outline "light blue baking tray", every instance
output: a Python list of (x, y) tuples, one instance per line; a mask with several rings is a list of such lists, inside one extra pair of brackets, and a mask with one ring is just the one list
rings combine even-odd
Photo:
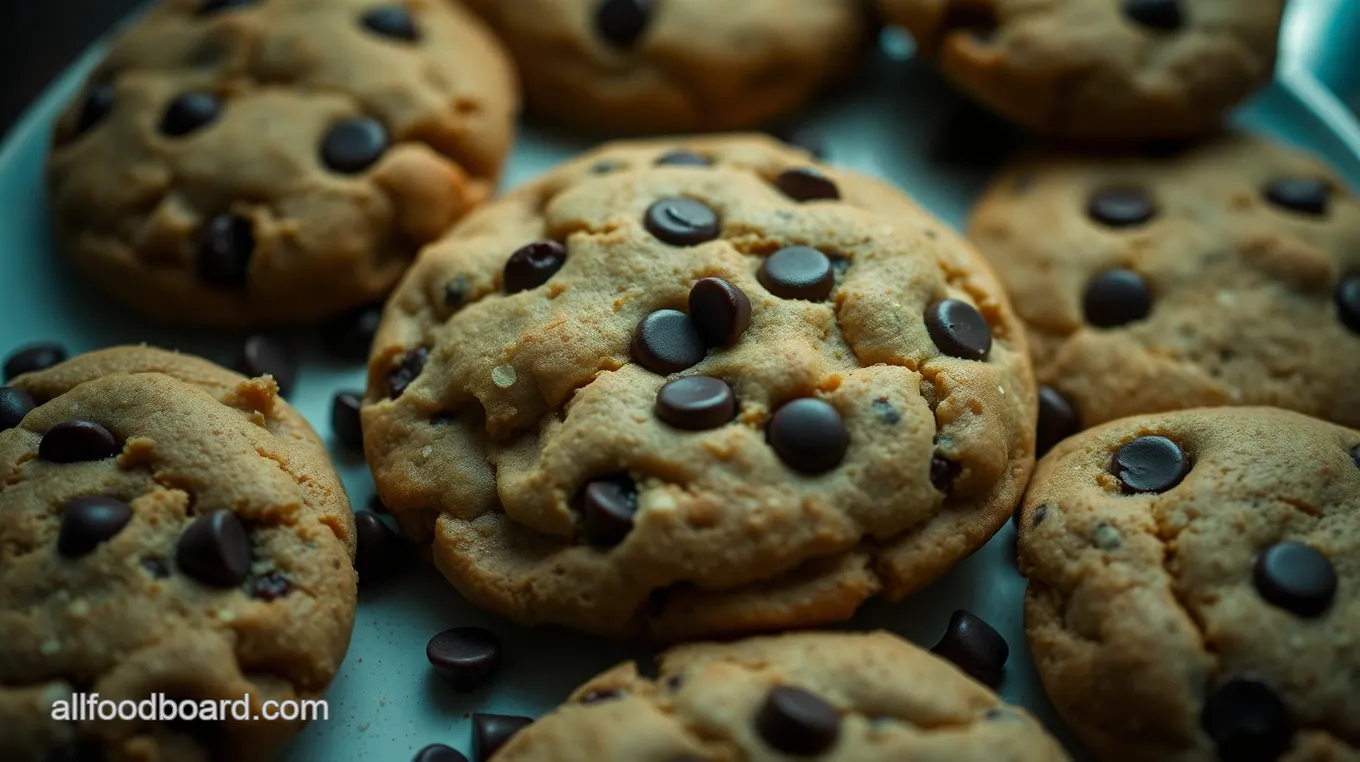
[[(357, 623), (346, 662), (329, 692), (330, 720), (311, 724), (286, 754), (288, 762), (338, 762), (410, 759), (422, 746), (439, 741), (470, 754), (470, 713), (479, 711), (538, 716), (552, 709), (576, 685), (624, 658), (648, 658), (647, 652), (556, 629), (519, 627), (468, 606), (431, 568), (417, 565), (383, 586), (361, 593)], [(146, 342), (231, 362), (242, 335), (169, 330), (130, 314), (73, 278), (53, 249), (41, 174), (51, 123), (99, 56), (96, 48), (81, 58), (31, 107), (0, 148), (0, 355), (30, 341), (56, 340), (76, 352), (117, 344)], [(868, 85), (816, 106), (805, 121), (826, 134), (831, 161), (894, 181), (957, 229), (994, 167), (1000, 150), (1015, 136), (966, 106), (942, 81), (910, 58), (910, 44), (890, 35)], [(1235, 121), (1247, 128), (1311, 150), (1332, 164), (1355, 187), (1360, 186), (1360, 128), (1351, 105), (1360, 102), (1360, 0), (1292, 0), (1278, 82), (1240, 110)], [(1021, 604), (1024, 582), (1014, 566), (1013, 529), (1008, 525), (986, 546), (936, 584), (897, 606), (870, 604), (846, 627), (891, 629), (928, 648), (936, 642), (955, 608), (969, 609), (996, 627), (1013, 647), (1002, 692), (1007, 700), (1029, 708), (1064, 739), (1069, 738), (1046, 701), (1024, 643)], [(313, 331), (297, 331), (287, 336), (303, 361), (293, 403), (330, 442), (353, 504), (364, 508), (374, 491), (365, 465), (331, 441), (328, 418), (332, 394), (338, 389), (363, 387), (363, 368), (330, 361), (317, 350)], [(472, 694), (457, 694), (431, 672), (423, 651), (428, 639), (442, 629), (477, 624), (498, 633), (504, 641), (503, 670), (489, 687)], [(526, 124), (509, 165), (505, 187), (518, 186), (589, 144)]]

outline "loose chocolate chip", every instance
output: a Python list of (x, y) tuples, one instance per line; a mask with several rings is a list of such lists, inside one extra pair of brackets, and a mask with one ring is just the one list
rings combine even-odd
[(287, 577), (278, 571), (271, 571), (266, 574), (253, 580), (248, 588), (251, 597), (268, 602), (284, 597), (291, 591), (291, 585)]
[(354, 515), (356, 531), (356, 545), (355, 566), (361, 586), (382, 582), (400, 569), (405, 559), (406, 551), (403, 540), (374, 513), (367, 511), (357, 511)]
[(1267, 183), (1263, 192), (1268, 201), (1277, 206), (1296, 213), (1312, 216), (1321, 216), (1327, 214), (1332, 187), (1322, 179), (1293, 177), (1275, 179)]
[(567, 248), (557, 241), (540, 241), (523, 246), (514, 252), (509, 258), (504, 268), (503, 275), (504, 290), (509, 295), (532, 289), (544, 284), (564, 266), (567, 256)]
[(443, 744), (431, 744), (419, 750), (412, 762), (468, 762), (467, 758), (461, 753)]
[(796, 201), (803, 202), (822, 200), (840, 200), (840, 193), (838, 187), (831, 179), (816, 169), (809, 167), (787, 169), (776, 177), (775, 184), (784, 194)]
[(1004, 667), (1009, 655), (1009, 647), (1004, 638), (993, 628), (977, 616), (965, 610), (957, 610), (953, 614), (944, 635), (932, 652), (952, 662), (966, 673), (975, 679), (994, 688), (1000, 684)]
[(735, 417), (737, 408), (736, 399), (731, 387), (721, 380), (706, 376), (694, 376), (674, 380), (663, 385), (657, 395), (656, 412), (658, 418), (676, 428), (696, 431), (720, 428)]
[(830, 258), (817, 249), (803, 246), (793, 246), (779, 250), (765, 260), (758, 273), (758, 279), (772, 294), (785, 299), (797, 299), (820, 302), (829, 296), (835, 284), (835, 277)]
[(1040, 386), (1038, 392), (1039, 408), (1036, 441), (1036, 457), (1041, 457), (1063, 440), (1079, 432), (1081, 428), (1079, 417), (1073, 404), (1058, 391), (1048, 386)]
[(1184, 20), (1180, 0), (1124, 0), (1123, 9), (1126, 16), (1133, 21), (1150, 28), (1161, 31), (1174, 31), (1181, 27)]
[(39, 446), (39, 459), (54, 463), (70, 463), (99, 460), (113, 457), (120, 451), (117, 442), (110, 431), (98, 423), (80, 420), (69, 420), (54, 425), (43, 437)]
[(1207, 697), (1201, 713), (1201, 725), (1216, 745), (1218, 759), (1224, 762), (1272, 762), (1282, 756), (1292, 743), (1294, 725), (1286, 704), (1270, 686), (1253, 677), (1239, 676), (1223, 681)]
[(397, 4), (376, 7), (364, 13), (361, 18), (361, 24), (371, 31), (379, 35), (415, 43), (421, 36), (414, 20), (406, 7)]
[(619, 474), (591, 481), (585, 486), (578, 497), (578, 508), (582, 515), (583, 534), (586, 541), (595, 547), (612, 547), (621, 543), (632, 530), (637, 509), (638, 498), (636, 486), (632, 479), (625, 474)]
[(1114, 328), (1145, 319), (1152, 311), (1152, 296), (1150, 288), (1142, 276), (1135, 272), (1123, 269), (1116, 269), (1101, 273), (1090, 281), (1083, 296), (1083, 310), (1086, 323), (1099, 328)]
[(469, 626), (450, 629), (439, 633), (429, 640), (426, 650), (428, 660), (437, 673), (449, 683), (455, 691), (462, 693), (474, 691), (486, 684), (498, 669), (501, 663), (501, 642), (495, 634), (483, 628)]
[(595, 27), (600, 37), (617, 48), (631, 48), (637, 43), (647, 30), (652, 16), (654, 0), (601, 0), (595, 13)]
[(662, 242), (675, 246), (693, 246), (716, 239), (720, 233), (718, 215), (708, 206), (696, 200), (682, 197), (671, 197), (655, 202), (646, 212), (644, 222), (647, 230)]
[(937, 491), (947, 494), (951, 491), (953, 482), (962, 473), (962, 468), (959, 463), (939, 455), (933, 455), (930, 466), (930, 481)]
[(816, 128), (805, 127), (776, 130), (773, 134), (776, 138), (788, 145), (805, 151), (817, 159), (823, 161), (828, 157), (826, 135)]
[(44, 370), (65, 361), (68, 356), (67, 350), (62, 345), (51, 342), (44, 342), (24, 346), (7, 356), (3, 367), (4, 379), (7, 382), (22, 374)]
[(247, 284), (250, 263), (255, 247), (252, 221), (236, 215), (220, 215), (213, 218), (200, 230), (196, 241), (194, 254), (196, 271), (200, 279), (208, 285), (225, 289), (241, 289)]
[(1096, 222), (1109, 227), (1120, 228), (1141, 225), (1151, 220), (1157, 213), (1156, 203), (1143, 190), (1134, 187), (1118, 186), (1104, 189), (1094, 194), (1088, 202), (1088, 215)]
[(525, 717), (480, 713), (473, 713), (473, 751), (476, 762), (486, 762), (519, 731), (531, 724), (533, 720)]
[(200, 582), (220, 588), (232, 587), (241, 584), (247, 577), (251, 562), (251, 546), (245, 526), (231, 510), (219, 509), (197, 519), (188, 527), (177, 544), (176, 565), (187, 574)]
[(387, 379), (390, 399), (398, 399), (404, 392), (421, 374), (429, 355), (429, 350), (425, 347), (418, 347), (404, 354), (393, 369), (388, 372)]
[(756, 730), (771, 747), (788, 755), (801, 756), (816, 756), (829, 750), (838, 741), (841, 719), (839, 710), (808, 690), (790, 686), (776, 686), (770, 690), (755, 719)]
[(600, 703), (618, 699), (623, 696), (623, 692), (616, 689), (608, 690), (592, 690), (583, 695), (577, 702), (584, 705)]
[(1360, 334), (1360, 276), (1352, 276), (1342, 281), (1338, 287), (1335, 298), (1339, 319), (1351, 332)]
[(654, 163), (658, 166), (680, 166), (707, 167), (713, 164), (707, 157), (687, 149), (674, 149), (660, 156)]
[(321, 156), (327, 167), (336, 172), (344, 174), (356, 174), (367, 170), (381, 157), (388, 147), (388, 135), (383, 125), (374, 119), (366, 117), (352, 117), (333, 124), (322, 141)]
[(342, 360), (359, 361), (367, 359), (373, 340), (381, 321), (383, 305), (379, 302), (354, 308), (329, 319), (322, 325), (320, 338), (323, 348), (332, 356)]
[(297, 360), (283, 343), (268, 336), (257, 334), (248, 337), (245, 341), (235, 367), (240, 372), (248, 377), (253, 378), (269, 375), (274, 379), (282, 396), (286, 397), (290, 395), (296, 384), (298, 369)]
[(1113, 459), (1113, 470), (1125, 493), (1163, 493), (1178, 485), (1190, 470), (1189, 459), (1179, 445), (1166, 437), (1158, 436), (1143, 436), (1120, 447)]
[(986, 359), (992, 345), (992, 337), (989, 325), (976, 308), (966, 302), (953, 299), (946, 299), (929, 304), (925, 313), (925, 324), (930, 337), (940, 351), (947, 355), (963, 359), (981, 361)]
[(91, 552), (101, 543), (113, 538), (131, 521), (133, 514), (130, 506), (124, 502), (110, 497), (76, 497), (64, 505), (57, 543), (57, 550), (60, 555), (73, 558), (86, 555)]
[(1299, 542), (1284, 542), (1272, 546), (1258, 555), (1254, 565), (1254, 583), (1261, 597), (1271, 604), (1303, 617), (1317, 617), (1329, 608), (1334, 598), (1338, 582), (1336, 572), (1328, 557), (1313, 547)]
[(70, 137), (75, 138), (85, 133), (103, 121), (113, 109), (115, 97), (115, 93), (113, 85), (107, 82), (97, 82), (90, 85), (74, 125)]
[(179, 95), (167, 107), (162, 116), (159, 126), (160, 132), (169, 137), (182, 137), (200, 129), (216, 120), (220, 114), (223, 104), (215, 94), (203, 92), (191, 92)]
[(648, 315), (640, 324), (634, 336), (631, 353), (634, 359), (645, 368), (660, 375), (668, 375), (691, 367), (703, 360), (707, 351), (707, 347), (695, 324), (687, 314), (674, 310), (659, 310)]
[(13, 387), (0, 387), (0, 432), (19, 426), (26, 415), (36, 407), (35, 402), (31, 395), (25, 390)]
[(825, 472), (838, 466), (844, 458), (848, 447), (849, 437), (845, 423), (837, 410), (827, 402), (814, 398), (800, 398), (785, 404), (772, 416), (767, 429), (767, 438), (777, 455), (788, 465), (798, 471), (810, 474)]
[(743, 291), (725, 280), (718, 278), (705, 278), (694, 283), (689, 296), (689, 307), (691, 319), (697, 331), (710, 346), (725, 347), (734, 345), (749, 326), (751, 315), (751, 302)]
[(335, 394), (332, 401), (331, 420), (332, 430), (342, 445), (354, 452), (363, 452), (363, 440), (360, 413), (363, 397), (362, 392), (350, 391), (340, 391)]
[(255, 4), (256, 0), (205, 0), (199, 10), (198, 15), (202, 16), (251, 5)]

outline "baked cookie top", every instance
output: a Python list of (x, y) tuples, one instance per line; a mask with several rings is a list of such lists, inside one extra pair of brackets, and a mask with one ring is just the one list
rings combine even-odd
[(85, 354), (45, 371), (21, 376), (1, 391), (7, 412), (0, 435), (0, 676), (0, 758), (57, 759), (92, 747), (111, 760), (255, 760), (271, 758), (299, 728), (299, 722), (225, 721), (214, 723), (54, 722), (51, 703), (77, 692), (100, 694), (101, 699), (142, 701), (159, 693), (172, 700), (238, 700), (250, 693), (253, 713), (266, 701), (317, 697), (325, 691), (346, 652), (355, 613), (354, 528), (347, 498), (319, 439), (301, 417), (278, 396), (272, 378), (245, 379), (203, 360), (144, 347), (126, 347)]
[(1204, 135), (1216, 129), (1229, 109), (1272, 78), (1284, 0), (941, 0), (879, 0), (885, 19), (911, 31), (922, 54), (937, 63), (949, 79), (998, 112), (1043, 134), (1088, 140), (1130, 142)]
[(86, 275), (133, 306), (169, 321), (235, 326), (307, 321), (383, 297), (394, 285), (417, 251), (491, 194), (510, 143), (517, 97), (510, 62), (481, 22), (457, 4), (438, 0), (284, 0), (228, 2), (216, 0), (163, 0), (114, 43), (75, 103), (58, 122), (48, 173), (57, 234)]
[(1268, 405), (1292, 409), (1356, 428), (1360, 423), (1360, 268), (1360, 205), (1333, 173), (1308, 156), (1250, 137), (1236, 134), (1172, 156), (1131, 158), (1043, 155), (1023, 160), (1004, 171), (978, 204), (968, 234), (997, 270), (1027, 328), (1039, 383), (1051, 389), (1041, 395), (1041, 427), (1054, 439), (1077, 428), (1135, 414), (1201, 406)]
[(1032, 464), (1034, 394), (1023, 332), (989, 270), (968, 246), (899, 193), (867, 177), (817, 166), (808, 156), (755, 136), (613, 144), (586, 154), (470, 217), (445, 239), (426, 249), (391, 300), (374, 345), (363, 423), (367, 456), (383, 500), (417, 542), (432, 544), (435, 563), (468, 599), (522, 622), (556, 622), (599, 633), (677, 638), (842, 620), (875, 592), (898, 598), (930, 581), (991, 537), (1016, 504)]
[(710, 762), (759, 762), (792, 758), (852, 762), (1059, 762), (1069, 757), (1028, 713), (1011, 706), (940, 659), (887, 632), (866, 633), (805, 633), (753, 638), (730, 644), (703, 644), (678, 647), (659, 656), (660, 674), (654, 679), (642, 678), (632, 662), (617, 666), (579, 687), (562, 707), (519, 732), (492, 758), (495, 762), (631, 762), (635, 760)]
[(1035, 662), (1056, 708), (1102, 762), (1254, 760), (1360, 760), (1360, 717), (1354, 700), (1360, 695), (1360, 432), (1285, 411), (1266, 408), (1217, 408), (1135, 417), (1098, 427), (1061, 444), (1039, 464), (1024, 502), (1019, 541), (1020, 566), (1030, 582), (1026, 597), (1026, 627)]
[(515, 58), (529, 108), (553, 120), (610, 134), (695, 132), (756, 127), (798, 107), (823, 87), (852, 70), (872, 42), (873, 28), (863, 0), (514, 0), (464, 0), (498, 30)]

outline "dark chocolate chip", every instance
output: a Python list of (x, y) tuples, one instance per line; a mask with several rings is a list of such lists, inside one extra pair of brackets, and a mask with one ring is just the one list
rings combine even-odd
[(611, 689), (607, 690), (592, 690), (583, 695), (577, 702), (586, 705), (600, 703), (618, 699), (623, 696), (623, 692), (616, 689)]
[(119, 453), (119, 447), (113, 434), (103, 426), (94, 422), (79, 420), (69, 420), (57, 424), (50, 428), (40, 442), (38, 455), (41, 460), (56, 463), (70, 463), (99, 460), (113, 457)]
[(755, 719), (755, 727), (760, 736), (773, 748), (785, 754), (797, 756), (817, 756), (835, 746), (839, 736), (841, 717), (837, 709), (818, 696), (806, 690), (791, 686), (776, 686), (770, 690)]
[(375, 494), (371, 497), (368, 505), (370, 510), (376, 513), (388, 513), (388, 510), (382, 500), (380, 495)]
[(415, 756), (412, 762), (468, 762), (467, 758), (461, 753), (443, 744), (431, 744), (419, 750)]
[(696, 431), (720, 428), (736, 416), (737, 402), (731, 387), (721, 380), (706, 376), (694, 376), (674, 380), (663, 385), (658, 393), (655, 409), (658, 418), (676, 428)]
[(156, 579), (167, 579), (170, 575), (170, 569), (165, 559), (160, 557), (149, 557), (143, 559), (141, 563), (142, 568), (152, 577)]
[(425, 347), (417, 347), (403, 355), (392, 369), (387, 373), (387, 382), (390, 399), (398, 399), (421, 374), (429, 355), (429, 349)]
[(370, 168), (388, 149), (388, 133), (381, 123), (369, 117), (352, 117), (333, 124), (323, 139), (321, 150), (321, 157), (326, 166), (336, 172), (344, 174), (358, 174)]
[(1183, 25), (1184, 19), (1180, 0), (1123, 0), (1124, 14), (1133, 21), (1146, 27), (1160, 31), (1175, 31)]
[(482, 713), (473, 713), (473, 750), (475, 762), (486, 762), (519, 731), (532, 724), (533, 720), (525, 717)]
[(889, 425), (895, 425), (901, 421), (901, 414), (893, 405), (887, 397), (881, 397), (874, 400), (871, 405), (880, 420)]
[(249, 587), (249, 594), (254, 598), (268, 602), (284, 597), (291, 591), (291, 585), (287, 577), (281, 572), (275, 570), (253, 580)]
[(4, 379), (7, 382), (22, 374), (44, 370), (65, 361), (68, 356), (67, 350), (60, 344), (52, 342), (43, 342), (23, 346), (9, 355), (3, 365)]
[(501, 642), (495, 634), (483, 628), (467, 626), (446, 630), (432, 637), (427, 644), (426, 655), (434, 670), (458, 692), (462, 693), (474, 691), (486, 684), (501, 666)]
[(664, 684), (666, 690), (673, 693), (679, 690), (682, 686), (684, 682), (684, 673), (677, 673), (669, 676), (665, 679)]
[(1297, 542), (1282, 542), (1272, 546), (1258, 555), (1254, 565), (1254, 584), (1261, 597), (1270, 603), (1302, 617), (1317, 617), (1329, 608), (1335, 596), (1338, 582), (1336, 571), (1328, 557), (1310, 545)]
[(930, 466), (930, 480), (936, 490), (946, 494), (951, 493), (953, 481), (962, 473), (962, 467), (959, 463), (939, 455), (933, 455)]
[(1057, 390), (1047, 386), (1040, 386), (1038, 393), (1039, 406), (1036, 442), (1036, 457), (1041, 457), (1063, 440), (1079, 432), (1081, 428), (1079, 416), (1071, 402)]
[(788, 465), (798, 471), (810, 474), (825, 472), (838, 466), (845, 457), (849, 441), (848, 430), (839, 412), (827, 402), (814, 398), (802, 398), (791, 401), (779, 408), (771, 418), (767, 431), (767, 438), (777, 455)]
[(201, 16), (249, 6), (254, 4), (259, 0), (204, 0), (197, 15)]
[(0, 387), (0, 432), (19, 426), (26, 415), (36, 407), (35, 401), (29, 393), (23, 389), (12, 387)]
[(957, 610), (953, 614), (944, 635), (931, 652), (952, 662), (971, 677), (994, 688), (1000, 684), (1010, 648), (1004, 638), (993, 628), (980, 618), (965, 610)]
[(786, 170), (780, 173), (775, 180), (776, 187), (789, 197), (800, 202), (806, 202), (822, 200), (840, 200), (840, 193), (838, 187), (831, 179), (816, 169), (809, 167), (800, 167)]
[(1160, 436), (1143, 436), (1120, 447), (1113, 459), (1112, 470), (1120, 482), (1125, 493), (1160, 493), (1168, 491), (1178, 485), (1190, 470), (1190, 461), (1180, 446), (1168, 438)]
[(568, 250), (562, 243), (555, 241), (540, 241), (523, 246), (515, 251), (508, 259), (503, 271), (504, 290), (509, 295), (532, 289), (544, 284), (565, 265)]
[(181, 570), (198, 581), (216, 587), (226, 588), (241, 584), (247, 578), (251, 562), (251, 546), (245, 526), (231, 510), (219, 509), (197, 519), (187, 528), (177, 544), (176, 563)]
[(376, 7), (364, 13), (361, 17), (361, 24), (369, 30), (379, 35), (413, 43), (419, 39), (420, 33), (412, 16), (405, 6), (398, 4), (391, 4)]
[(1352, 276), (1341, 281), (1334, 296), (1339, 319), (1351, 332), (1360, 334), (1360, 276)]
[(160, 133), (169, 137), (182, 137), (203, 128), (217, 119), (223, 108), (222, 102), (215, 94), (203, 92), (188, 92), (180, 95), (170, 102), (163, 114), (159, 126)]
[(777, 130), (773, 133), (774, 137), (788, 145), (805, 151), (820, 161), (826, 160), (828, 153), (826, 136), (822, 131), (811, 127), (797, 127)]
[(1350, 455), (1357, 468), (1360, 468), (1360, 445), (1358, 445), (1350, 450)]
[(241, 289), (246, 285), (249, 274), (249, 267), (255, 246), (252, 222), (245, 218), (231, 214), (213, 217), (200, 230), (196, 239), (194, 256), (196, 272), (204, 284), (223, 289)]
[(1101, 273), (1093, 278), (1088, 285), (1083, 296), (1083, 311), (1086, 322), (1093, 326), (1101, 328), (1114, 328), (1145, 319), (1151, 313), (1153, 301), (1150, 287), (1139, 273), (1124, 269), (1116, 269)]
[(467, 275), (456, 275), (445, 284), (444, 291), (444, 302), (446, 307), (456, 310), (464, 305), (471, 289), (471, 283)]
[(331, 416), (332, 430), (340, 443), (353, 452), (363, 453), (363, 442), (360, 412), (363, 400), (363, 392), (351, 391), (340, 391), (335, 394), (332, 401)]
[(758, 273), (758, 279), (772, 294), (785, 299), (798, 299), (812, 301), (823, 301), (830, 295), (835, 285), (835, 277), (830, 258), (817, 249), (803, 246), (794, 246), (781, 249), (765, 259)]
[(1273, 762), (1281, 757), (1290, 747), (1294, 733), (1294, 724), (1285, 702), (1269, 685), (1253, 677), (1241, 676), (1225, 680), (1215, 687), (1207, 697), (1201, 713), (1201, 725), (1216, 746), (1218, 759), (1224, 762)]
[(636, 484), (627, 474), (618, 474), (589, 482), (582, 490), (578, 498), (578, 508), (581, 513), (583, 534), (586, 541), (595, 547), (612, 547), (621, 543), (632, 530), (638, 503)]
[(402, 567), (407, 552), (404, 541), (373, 512), (357, 511), (354, 515), (356, 538), (355, 568), (358, 573), (359, 583), (364, 586), (386, 580)]
[(746, 294), (740, 289), (723, 279), (710, 277), (697, 281), (692, 288), (689, 297), (690, 316), (695, 328), (710, 346), (723, 347), (734, 345), (749, 326), (751, 315), (751, 304)]
[(599, 161), (591, 167), (591, 173), (597, 175), (603, 175), (610, 174), (623, 168), (623, 166), (620, 162), (613, 160), (606, 159)]
[(681, 148), (683, 149), (674, 149), (657, 158), (655, 162), (656, 166), (677, 166), (708, 167), (712, 165), (712, 161), (706, 157), (693, 151)]
[(1157, 213), (1157, 206), (1151, 197), (1140, 188), (1126, 186), (1118, 186), (1104, 189), (1094, 194), (1088, 202), (1088, 215), (1096, 222), (1109, 227), (1120, 228), (1142, 225), (1150, 221)]
[(940, 351), (947, 355), (963, 359), (981, 361), (986, 359), (992, 345), (992, 337), (989, 325), (978, 310), (966, 302), (954, 299), (946, 299), (929, 304), (925, 313), (925, 323), (930, 337)]
[(720, 233), (718, 215), (710, 207), (694, 199), (682, 197), (671, 197), (656, 202), (647, 209), (644, 221), (647, 230), (660, 241), (675, 246), (694, 246), (716, 239)]
[(351, 361), (362, 361), (367, 359), (373, 340), (381, 321), (383, 306), (380, 302), (354, 308), (329, 319), (322, 325), (320, 336), (322, 345), (326, 352), (336, 358)]
[(113, 109), (115, 98), (115, 91), (113, 85), (108, 82), (97, 82), (91, 84), (86, 92), (85, 97), (75, 121), (70, 138), (78, 137), (101, 123)]
[(1281, 208), (1300, 214), (1311, 216), (1323, 216), (1328, 212), (1331, 190), (1330, 184), (1323, 180), (1315, 178), (1288, 177), (1275, 179), (1268, 182), (1263, 189), (1264, 195), (1269, 202)]
[(645, 33), (650, 23), (653, 10), (654, 0), (601, 0), (595, 14), (595, 28), (600, 37), (615, 47), (624, 49), (634, 47)]
[(1045, 521), (1051, 507), (1045, 504), (1046, 505), (1040, 505), (1035, 511), (1031, 523), (1031, 528), (1036, 528), (1042, 524)]
[(632, 357), (642, 366), (660, 375), (668, 375), (691, 367), (703, 360), (707, 352), (707, 347), (695, 324), (687, 314), (674, 310), (660, 310), (649, 314), (638, 326), (632, 344)]
[(90, 553), (101, 543), (113, 538), (131, 521), (133, 514), (130, 506), (123, 501), (106, 497), (93, 496), (72, 499), (64, 505), (57, 543), (57, 552), (64, 557), (79, 557)]
[(248, 377), (254, 378), (266, 375), (273, 377), (282, 396), (286, 397), (290, 395), (296, 384), (298, 371), (297, 361), (289, 349), (280, 342), (268, 336), (257, 334), (248, 337), (245, 341), (235, 367), (240, 372)]

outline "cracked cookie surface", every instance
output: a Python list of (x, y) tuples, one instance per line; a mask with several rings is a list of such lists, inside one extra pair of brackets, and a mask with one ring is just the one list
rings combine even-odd
[(896, 191), (867, 177), (816, 166), (808, 156), (755, 136), (614, 144), (580, 157), (471, 216), (444, 240), (426, 249), (390, 301), (374, 347), (363, 417), (366, 455), (384, 502), (458, 590), (475, 603), (525, 623), (559, 623), (598, 633), (675, 639), (843, 620), (875, 593), (898, 599), (934, 579), (990, 538), (1017, 503), (1033, 462), (1034, 390), (1022, 331), (989, 270), (963, 241)]
[(57, 127), (47, 176), (57, 237), (84, 275), (121, 300), (165, 321), (231, 326), (281, 324), (319, 319), (386, 296), (418, 251), (491, 194), (510, 143), (517, 98), (510, 62), (482, 22), (456, 4), (434, 0), (284, 0), (223, 3), (200, 0), (163, 0), (117, 39)]
[(19, 424), (0, 432), (0, 714), (0, 758), (22, 762), (62, 759), (194, 761), (271, 759), (301, 727), (298, 722), (236, 721), (162, 723), (127, 721), (58, 722), (51, 719), (52, 702), (82, 691), (113, 701), (142, 701), (159, 693), (173, 700), (238, 700), (249, 693), (256, 714), (265, 702), (322, 696), (347, 650), (355, 613), (354, 528), (347, 498), (316, 433), (277, 394), (272, 378), (246, 379), (203, 360), (145, 347), (126, 347), (95, 352), (11, 381), (5, 392), (29, 408)]
[(1061, 444), (1039, 464), (1024, 503), (1019, 540), (1020, 569), (1029, 579), (1025, 608), (1027, 637), (1046, 688), (1058, 711), (1102, 762), (1213, 762), (1224, 759), (1349, 762), (1360, 760), (1360, 717), (1355, 704), (1360, 685), (1360, 432), (1276, 408), (1213, 408), (1131, 418), (1100, 426)]
[(934, 61), (955, 84), (998, 112), (1042, 134), (1086, 140), (1130, 142), (1199, 136), (1215, 130), (1228, 110), (1272, 78), (1284, 0), (1050, 0), (879, 0), (885, 19), (909, 29), (924, 57)]

